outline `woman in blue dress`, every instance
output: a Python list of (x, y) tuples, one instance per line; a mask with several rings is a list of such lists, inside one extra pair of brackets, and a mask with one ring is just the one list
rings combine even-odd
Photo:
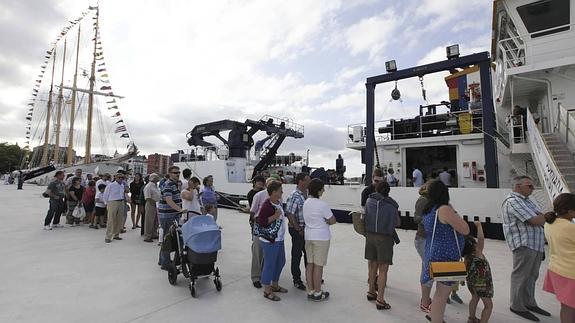
[[(469, 226), (457, 213), (449, 203), (449, 195), (448, 188), (445, 184), (438, 180), (434, 180), (428, 184), (428, 203), (423, 211), (423, 222), (426, 236), (425, 257), (423, 274), (420, 283), (425, 284), (431, 280), (429, 268), (431, 262), (440, 261), (457, 261), (461, 259), (461, 253), (464, 246), (464, 235), (469, 234)], [(431, 309), (431, 316), (426, 316), (433, 323), (442, 323), (447, 300), (452, 289), (451, 286), (456, 282), (445, 282), (443, 281), (436, 284), (436, 290), (432, 300)], [(435, 234), (433, 235), (435, 225)]]

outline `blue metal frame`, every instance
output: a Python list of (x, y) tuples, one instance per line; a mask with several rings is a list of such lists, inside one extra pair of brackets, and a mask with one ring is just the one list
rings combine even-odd
[(486, 183), (488, 188), (498, 188), (497, 152), (495, 139), (495, 115), (492, 97), (491, 80), (491, 60), (488, 52), (482, 52), (461, 57), (400, 70), (393, 72), (367, 78), (366, 85), (366, 142), (365, 161), (366, 169), (365, 183), (371, 183), (371, 177), (374, 165), (375, 123), (375, 88), (377, 84), (392, 82), (403, 79), (422, 76), (437, 72), (467, 67), (473, 65), (478, 65), (480, 70), (482, 107), (483, 114), (484, 148)]

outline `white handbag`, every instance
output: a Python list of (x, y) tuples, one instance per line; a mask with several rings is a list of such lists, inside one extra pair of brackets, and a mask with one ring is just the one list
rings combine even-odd
[(73, 218), (82, 219), (85, 217), (85, 212), (84, 208), (79, 205), (77, 205), (74, 209), (72, 213)]

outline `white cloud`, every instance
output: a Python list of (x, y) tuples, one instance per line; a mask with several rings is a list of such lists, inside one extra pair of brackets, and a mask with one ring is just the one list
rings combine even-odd
[(382, 54), (387, 45), (393, 38), (393, 33), (398, 26), (399, 21), (394, 9), (387, 9), (378, 15), (366, 18), (348, 28), (345, 34), (346, 44), (352, 54), (357, 55), (365, 52), (369, 53), (370, 59), (374, 59)]

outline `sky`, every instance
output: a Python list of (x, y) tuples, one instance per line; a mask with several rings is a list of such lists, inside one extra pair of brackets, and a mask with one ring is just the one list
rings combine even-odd
[[(337, 155), (342, 154), (348, 170), (347, 176), (359, 176), (364, 169), (358, 151), (347, 149), (348, 125), (365, 122), (365, 81), (367, 77), (386, 73), (384, 62), (395, 58), (399, 69), (445, 59), (445, 46), (457, 43), (463, 55), (490, 50), (492, 2), (485, 0), (354, 0), (306, 1), (244, 0), (232, 1), (138, 0), (100, 0), (100, 26), (107, 67), (115, 92), (126, 97), (118, 104), (132, 137), (142, 154), (160, 153), (169, 154), (179, 149), (188, 149), (185, 134), (198, 124), (224, 119), (259, 119), (265, 115), (289, 118), (305, 127), (305, 138), (287, 139), (279, 152), (305, 155), (310, 149), (310, 166), (334, 168)], [(27, 107), (32, 87), (46, 51), (60, 30), (95, 2), (75, 0), (1, 0), (0, 6), (0, 141), (24, 145)], [(403, 101), (389, 101), (393, 83), (376, 87), (376, 120), (414, 117), (423, 101), (418, 79), (409, 79), (398, 82)], [(428, 103), (439, 102), (449, 97), (442, 73), (424, 77)]]

